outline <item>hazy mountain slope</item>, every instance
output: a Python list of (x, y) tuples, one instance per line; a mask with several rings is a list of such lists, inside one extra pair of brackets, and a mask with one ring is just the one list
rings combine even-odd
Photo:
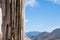
[(47, 32), (43, 32), (37, 36), (34, 40), (42, 40), (46, 39), (49, 35), (49, 33)]
[(60, 40), (60, 28), (54, 30), (50, 33), (49, 37), (48, 37), (44, 40)]
[(40, 34), (40, 32), (32, 31), (31, 32), (27, 32), (26, 34), (29, 38), (33, 40), (35, 37), (38, 37), (36, 36)]
[(60, 28), (54, 30), (50, 33), (46, 32), (39, 33), (31, 32), (28, 33), (29, 36), (28, 37), (32, 39), (30, 40), (60, 40)]
[(60, 35), (60, 28), (56, 29), (51, 32), (51, 34)]
[(40, 34), (40, 32), (32, 31), (31, 32), (27, 32), (26, 35), (29, 36), (34, 36)]

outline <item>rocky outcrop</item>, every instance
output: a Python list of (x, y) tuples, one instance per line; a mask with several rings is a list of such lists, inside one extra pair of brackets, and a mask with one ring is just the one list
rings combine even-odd
[(24, 35), (24, 40), (32, 40), (26, 35)]
[(2, 40), (2, 33), (0, 33), (0, 40)]

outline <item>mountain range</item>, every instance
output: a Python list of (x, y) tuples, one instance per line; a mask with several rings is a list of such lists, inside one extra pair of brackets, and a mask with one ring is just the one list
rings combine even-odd
[(60, 28), (59, 28), (57, 29), (56, 29), (49, 33), (50, 32), (34, 32), (36, 31), (28, 32), (26, 33), (27, 37), (28, 37), (32, 40), (60, 40)]

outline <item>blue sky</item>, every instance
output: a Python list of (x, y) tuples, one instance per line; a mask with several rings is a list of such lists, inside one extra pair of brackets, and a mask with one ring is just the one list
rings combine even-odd
[(34, 31), (44, 32), (45, 31), (50, 32), (57, 28), (60, 28), (60, 0), (26, 0), (26, 4), (25, 13), (25, 22), (26, 20), (25, 25), (25, 32)]

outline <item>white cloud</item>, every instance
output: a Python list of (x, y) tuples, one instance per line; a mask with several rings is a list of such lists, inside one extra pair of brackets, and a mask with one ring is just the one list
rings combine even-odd
[(41, 27), (43, 25), (34, 25), (37, 26)]
[(47, 32), (51, 32), (56, 29), (59, 28), (60, 28), (60, 26), (50, 26), (47, 28)]
[(30, 20), (27, 19), (25, 19), (25, 23), (26, 23)]
[(47, 0), (50, 1), (56, 4), (60, 4), (60, 0)]
[(32, 26), (35, 27), (41, 27), (43, 25), (30, 25), (32, 28)]
[(25, 7), (28, 6), (33, 7), (38, 6), (38, 2), (35, 0), (26, 0)]

